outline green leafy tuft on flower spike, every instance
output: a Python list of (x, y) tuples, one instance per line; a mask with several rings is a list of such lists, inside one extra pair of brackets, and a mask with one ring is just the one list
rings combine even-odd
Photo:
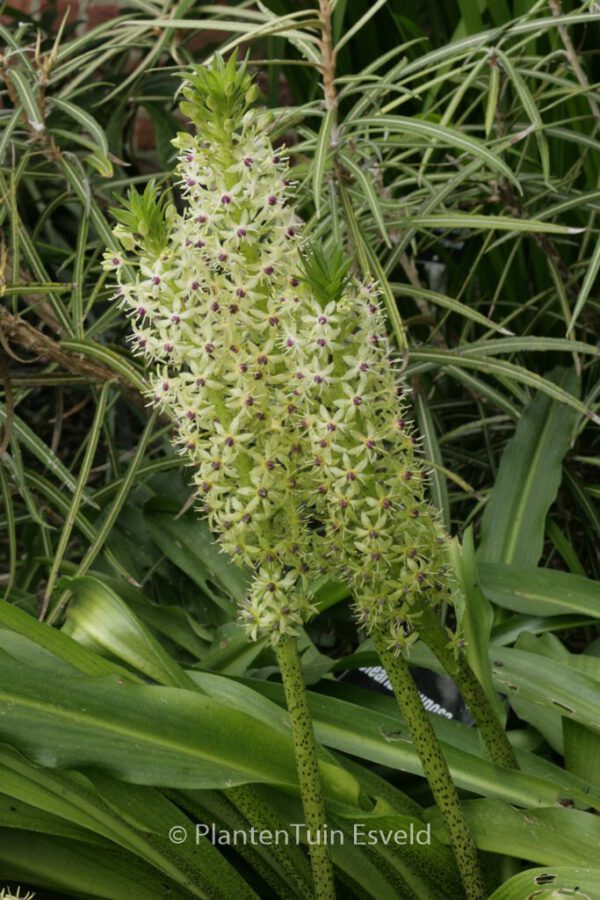
[(348, 583), (354, 593), (360, 623), (388, 634), (390, 645), (398, 650), (415, 638), (420, 604), (451, 600), (444, 534), (435, 511), (425, 500), (426, 474), (417, 456), (412, 426), (406, 417), (406, 391), (395, 369), (376, 288), (353, 277), (341, 252), (327, 253), (315, 246), (303, 251), (300, 222), (289, 202), (289, 169), (281, 150), (274, 150), (265, 127), (265, 114), (251, 107), (255, 93), (245, 67), (216, 58), (211, 68), (194, 69), (185, 87), (183, 108), (196, 124), (196, 135), (181, 133), (174, 142), (180, 153), (175, 179), (185, 205), (181, 214), (165, 204), (161, 228), (140, 228), (138, 210), (148, 202), (131, 197), (115, 231), (126, 250), (136, 249), (136, 258), (126, 260), (136, 277), (125, 276), (124, 261), (107, 252), (104, 265), (117, 273), (118, 298), (132, 320), (134, 349), (151, 361), (152, 403), (168, 412), (175, 423), (175, 441), (190, 460), (203, 510), (224, 551), (254, 571), (254, 580), (241, 614), (250, 636), (294, 634), (313, 612), (307, 586), (321, 572)]
[(235, 130), (249, 106), (257, 99), (259, 91), (247, 71), (247, 63), (237, 64), (237, 52), (233, 52), (226, 64), (220, 56), (215, 56), (212, 68), (204, 66), (195, 68), (188, 76), (182, 91), (187, 100), (180, 104), (181, 111), (205, 134), (221, 141), (224, 133), (229, 134)]
[(152, 254), (158, 256), (166, 246), (169, 234), (169, 218), (172, 213), (167, 193), (158, 198), (155, 180), (149, 180), (142, 195), (133, 186), (129, 190), (127, 198), (119, 208), (112, 208), (111, 212), (119, 224), (114, 231), (127, 250), (133, 250), (139, 245)]
[(301, 262), (302, 274), (301, 279), (323, 304), (341, 299), (345, 288), (349, 280), (349, 271), (353, 261), (347, 258), (343, 250), (337, 248), (327, 254), (322, 247), (315, 244), (311, 244), (304, 249)]

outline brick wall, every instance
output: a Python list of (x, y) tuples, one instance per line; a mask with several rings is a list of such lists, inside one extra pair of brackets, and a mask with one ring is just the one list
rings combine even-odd
[(57, 22), (61, 22), (65, 13), (69, 13), (68, 22), (72, 24), (78, 22), (78, 31), (93, 27), (118, 15), (122, 4), (100, 0), (9, 0), (7, 7), (16, 13), (20, 12), (25, 13), (35, 19), (43, 12), (51, 10), (56, 13)]
[[(0, 20), (10, 28), (16, 26), (20, 14), (26, 14), (35, 22), (41, 20), (42, 14), (47, 28), (49, 14), (53, 28), (58, 28), (64, 17), (68, 13), (67, 24), (72, 27), (68, 36), (73, 37), (73, 28), (77, 35), (120, 15), (127, 2), (106, 2), (106, 0), (8, 0), (4, 9), (4, 15), (0, 14)], [(134, 127), (134, 142), (137, 149), (143, 151), (153, 150), (155, 146), (154, 126), (142, 106), (137, 112)], [(201, 52), (207, 44), (229, 38), (231, 34), (214, 30), (209, 32), (186, 33), (186, 48), (193, 53)], [(217, 4), (223, 0), (214, 0)]]

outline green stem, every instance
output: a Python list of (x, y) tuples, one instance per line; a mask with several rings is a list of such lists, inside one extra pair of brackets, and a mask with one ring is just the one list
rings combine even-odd
[[(228, 799), (233, 805), (251, 824), (258, 832), (265, 831), (272, 834), (285, 827), (280, 821), (276, 820), (267, 806), (251, 785), (244, 785), (229, 789), (224, 792)], [(275, 841), (269, 847), (269, 852), (284, 873), (288, 886), (293, 887), (296, 894), (307, 900), (312, 900), (312, 891), (310, 881), (310, 872), (306, 858), (300, 847), (280, 845)]]
[(424, 608), (419, 624), (420, 636), (438, 659), (446, 671), (455, 682), (465, 702), (475, 719), (477, 726), (490, 758), (494, 763), (509, 768), (518, 769), (519, 765), (514, 750), (500, 721), (490, 699), (462, 653), (457, 658), (448, 644), (448, 635), (432, 608)]
[(396, 698), (435, 800), (445, 825), (461, 876), (468, 900), (485, 900), (487, 893), (479, 864), (476, 845), (463, 814), (458, 795), (440, 746), (429, 719), (423, 707), (420, 696), (405, 658), (394, 654), (388, 647), (386, 637), (381, 634), (373, 634), (375, 645), (391, 682)]
[(304, 812), (316, 900), (335, 900), (334, 875), (328, 847), (326, 841), (326, 817), (317, 757), (316, 743), (296, 638), (285, 637), (274, 647), (282, 678), (287, 705), (291, 721), (300, 789)]

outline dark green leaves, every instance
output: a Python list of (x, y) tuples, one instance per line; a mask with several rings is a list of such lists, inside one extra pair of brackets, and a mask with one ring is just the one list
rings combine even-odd
[[(542, 553), (546, 515), (556, 496), (561, 479), (562, 460), (570, 445), (575, 416), (572, 410), (551, 400), (546, 396), (539, 396), (532, 400), (522, 415), (514, 436), (505, 449), (493, 492), (487, 504), (482, 521), (482, 536), (478, 554), (480, 559), (490, 562), (502, 562), (515, 565), (536, 565)], [(577, 391), (577, 381), (571, 371), (562, 369), (555, 372), (553, 380), (573, 393)]]

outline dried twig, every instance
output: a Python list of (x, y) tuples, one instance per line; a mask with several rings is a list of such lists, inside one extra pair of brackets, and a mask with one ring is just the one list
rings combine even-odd
[[(88, 359), (78, 353), (64, 350), (59, 343), (46, 335), (20, 317), (13, 314), (0, 306), (0, 342), (8, 355), (9, 351), (8, 345), (10, 341), (21, 348), (33, 353), (36, 361), (40, 358), (50, 360), (66, 371), (85, 378), (96, 384), (101, 384), (109, 380), (115, 381), (136, 405), (145, 407), (146, 402), (143, 396), (130, 381), (107, 366), (97, 361)], [(26, 362), (10, 354), (20, 362)]]

